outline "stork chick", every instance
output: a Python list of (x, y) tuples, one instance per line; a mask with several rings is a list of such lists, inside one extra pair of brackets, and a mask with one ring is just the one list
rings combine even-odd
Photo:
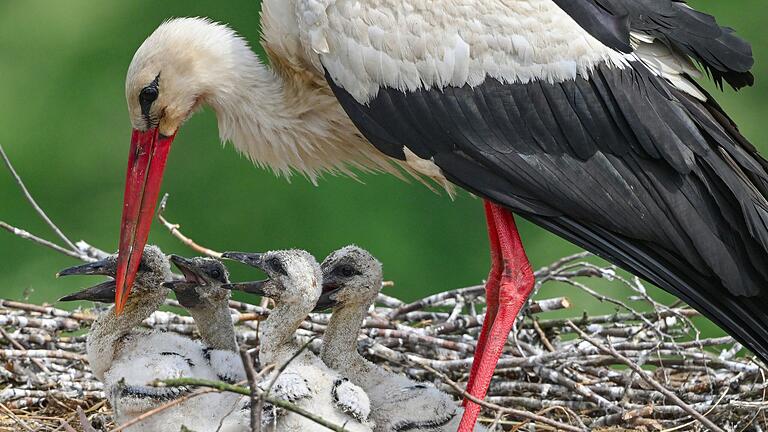
[(173, 290), (179, 303), (187, 310), (194, 320), (205, 346), (204, 354), (221, 380), (233, 383), (246, 380), (245, 372), (238, 351), (233, 322), (228, 303), (232, 292), (221, 286), (229, 282), (227, 269), (221, 262), (213, 258), (198, 257), (190, 259), (171, 254), (170, 261), (184, 274), (185, 280), (166, 282), (164, 286)]
[[(223, 257), (235, 260), (260, 269), (268, 274), (269, 280), (226, 285), (226, 287), (272, 298), (275, 302), (275, 307), (260, 327), (259, 335), (261, 343), (259, 358), (262, 364), (288, 365), (275, 381), (272, 390), (277, 396), (296, 404), (352, 432), (372, 431), (372, 425), (368, 421), (370, 410), (369, 400), (365, 392), (329, 368), (315, 355), (301, 346), (293, 335), (302, 322), (315, 307), (321, 293), (322, 277), (319, 265), (309, 253), (299, 250), (289, 250), (257, 254), (226, 252)], [(290, 432), (328, 430), (298, 414), (287, 413), (274, 420), (274, 430)]]
[[(215, 380), (218, 376), (205, 359), (202, 345), (190, 339), (173, 333), (138, 328), (142, 322), (162, 305), (169, 291), (161, 285), (171, 277), (170, 265), (164, 254), (156, 246), (146, 246), (140, 263), (134, 290), (128, 298), (123, 313), (117, 316), (114, 305), (92, 323), (86, 344), (88, 360), (95, 376), (104, 383), (105, 391), (115, 412), (116, 423), (122, 424), (185, 393), (184, 388), (157, 388), (148, 385), (158, 379), (192, 377)], [(215, 431), (229, 412), (222, 409), (234, 410), (240, 398), (234, 395), (210, 394), (195, 398), (131, 426), (127, 431), (162, 431), (179, 428), (183, 425)], [(101, 275), (115, 277), (117, 268), (117, 256), (111, 256), (103, 260), (62, 270), (58, 275)], [(62, 298), (61, 301), (87, 300), (105, 302), (113, 301), (116, 288), (115, 279), (111, 280)], [(242, 429), (229, 429), (234, 432)]]
[[(452, 432), (457, 430), (463, 411), (448, 394), (442, 392), (430, 384), (416, 382), (402, 375), (387, 370), (365, 359), (357, 350), (357, 339), (368, 310), (375, 300), (382, 286), (382, 267), (379, 261), (368, 252), (356, 246), (347, 246), (332, 253), (324, 260), (321, 266), (323, 273), (323, 293), (317, 308), (333, 307), (333, 313), (324, 335), (321, 357), (325, 364), (365, 390), (371, 401), (371, 416), (376, 425), (375, 432), (385, 432), (427, 430), (437, 432)], [(474, 430), (487, 430), (479, 425)]]

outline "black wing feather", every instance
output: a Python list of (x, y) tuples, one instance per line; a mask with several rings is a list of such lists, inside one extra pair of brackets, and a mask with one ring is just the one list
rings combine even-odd
[[(424, 158), (430, 158), (441, 168), (448, 179), (474, 193), (500, 203), (540, 225), (679, 296), (747, 344), (764, 358), (768, 358), (768, 251), (768, 207), (764, 190), (765, 162), (716, 105), (690, 98), (647, 70), (642, 64), (636, 63), (622, 70), (599, 64), (589, 76), (562, 83), (536, 82), (512, 85), (488, 78), (482, 85), (426, 89), (408, 93), (385, 87), (368, 105), (359, 104), (329, 78), (331, 86), (351, 118), (371, 142), (389, 154), (405, 146)], [(388, 132), (380, 144), (381, 131)]]
[(754, 78), (750, 71), (754, 63), (750, 44), (736, 35), (732, 29), (720, 26), (712, 16), (688, 7), (684, 1), (676, 0), (554, 0), (557, 5), (567, 13), (583, 28), (604, 44), (619, 51), (632, 52), (626, 48), (630, 39), (630, 31), (647, 34), (676, 50), (698, 61), (721, 87), (724, 80), (736, 89), (754, 84)]

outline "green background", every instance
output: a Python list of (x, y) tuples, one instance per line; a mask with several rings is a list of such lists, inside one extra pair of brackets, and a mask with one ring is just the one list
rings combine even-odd
[[(108, 251), (116, 248), (130, 129), (124, 97), (124, 74), (136, 48), (164, 18), (178, 16), (206, 16), (227, 23), (258, 47), (259, 1), (193, 2), (182, 0), (114, 2), (83, 1), (0, 1), (0, 141), (35, 196), (61, 228), (74, 239), (84, 239)], [(478, 283), (488, 272), (487, 244), (481, 201), (462, 194), (455, 201), (385, 175), (363, 175), (362, 184), (347, 178), (325, 177), (316, 188), (298, 176), (289, 183), (255, 167), (229, 145), (221, 147), (213, 113), (208, 110), (192, 118), (180, 132), (170, 156), (163, 191), (172, 193), (167, 215), (196, 240), (218, 250), (260, 250), (294, 247), (305, 248), (320, 258), (337, 247), (354, 242), (372, 251), (385, 265), (386, 278), (397, 282), (390, 294), (409, 300), (446, 289)], [(768, 42), (764, 28), (768, 15), (764, 0), (694, 1), (693, 5), (712, 13), (755, 45), (757, 85), (738, 94), (728, 90), (718, 98), (752, 141), (768, 154), (766, 89)], [(17, 299), (27, 297), (34, 302), (50, 301), (89, 282), (82, 279), (55, 280), (55, 272), (77, 262), (0, 231), (0, 297)], [(52, 239), (51, 234), (27, 205), (7, 172), (0, 168), (0, 219)], [(535, 268), (579, 249), (524, 221), (520, 230)], [(567, 287), (547, 285), (540, 295), (568, 294), (578, 310), (609, 312), (611, 308)], [(192, 254), (157, 223), (149, 239), (169, 253)], [(244, 269), (236, 268), (235, 278), (247, 277)], [(615, 289), (607, 292), (619, 297), (626, 294)]]

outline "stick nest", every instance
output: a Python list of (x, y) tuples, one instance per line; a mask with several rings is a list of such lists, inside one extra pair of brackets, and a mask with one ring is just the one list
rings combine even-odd
[[(568, 284), (616, 307), (614, 314), (595, 316), (583, 314), (565, 298), (548, 298), (530, 302), (525, 314), (519, 319), (497, 369), (483, 413), (483, 421), (496, 430), (556, 430), (556, 426), (516, 415), (514, 409), (534, 413), (575, 430), (704, 430), (693, 413), (703, 415), (725, 431), (763, 431), (768, 425), (764, 412), (767, 387), (764, 366), (752, 358), (737, 355), (742, 348), (729, 337), (703, 339), (691, 319), (697, 312), (681, 304), (666, 306), (650, 298), (639, 280), (624, 278), (613, 267), (601, 267), (588, 262), (584, 253), (561, 260), (537, 272), (537, 287), (555, 281)], [(92, 376), (85, 355), (85, 335), (98, 310), (68, 312), (55, 308), (0, 299), (0, 430), (19, 431), (110, 430), (114, 427), (101, 383)], [(359, 349), (372, 360), (418, 380), (429, 381), (460, 398), (484, 316), (483, 285), (447, 291), (409, 304), (383, 294), (366, 322), (359, 341)], [(269, 308), (233, 301), (231, 307), (241, 346), (251, 348), (257, 345), (257, 325), (269, 314)], [(188, 316), (158, 310), (144, 325), (197, 337), (194, 323)], [(311, 314), (296, 335), (310, 344), (310, 350), (319, 350), (321, 336), (330, 315)], [(611, 298), (588, 287), (599, 279), (631, 288), (635, 293), (627, 302)], [(570, 318), (549, 318), (555, 310), (568, 310)], [(170, 307), (179, 307), (176, 302), (168, 300)]]

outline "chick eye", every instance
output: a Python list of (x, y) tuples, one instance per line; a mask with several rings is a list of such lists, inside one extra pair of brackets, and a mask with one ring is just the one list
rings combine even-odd
[(209, 276), (213, 278), (214, 279), (220, 279), (222, 275), (221, 271), (218, 269), (213, 268), (209, 273)]
[(268, 260), (268, 264), (272, 270), (278, 273), (285, 275), (287, 275), (287, 273), (282, 263), (276, 258), (272, 258)]
[(350, 265), (342, 265), (336, 269), (336, 273), (341, 276), (344, 277), (351, 277), (359, 273)]

